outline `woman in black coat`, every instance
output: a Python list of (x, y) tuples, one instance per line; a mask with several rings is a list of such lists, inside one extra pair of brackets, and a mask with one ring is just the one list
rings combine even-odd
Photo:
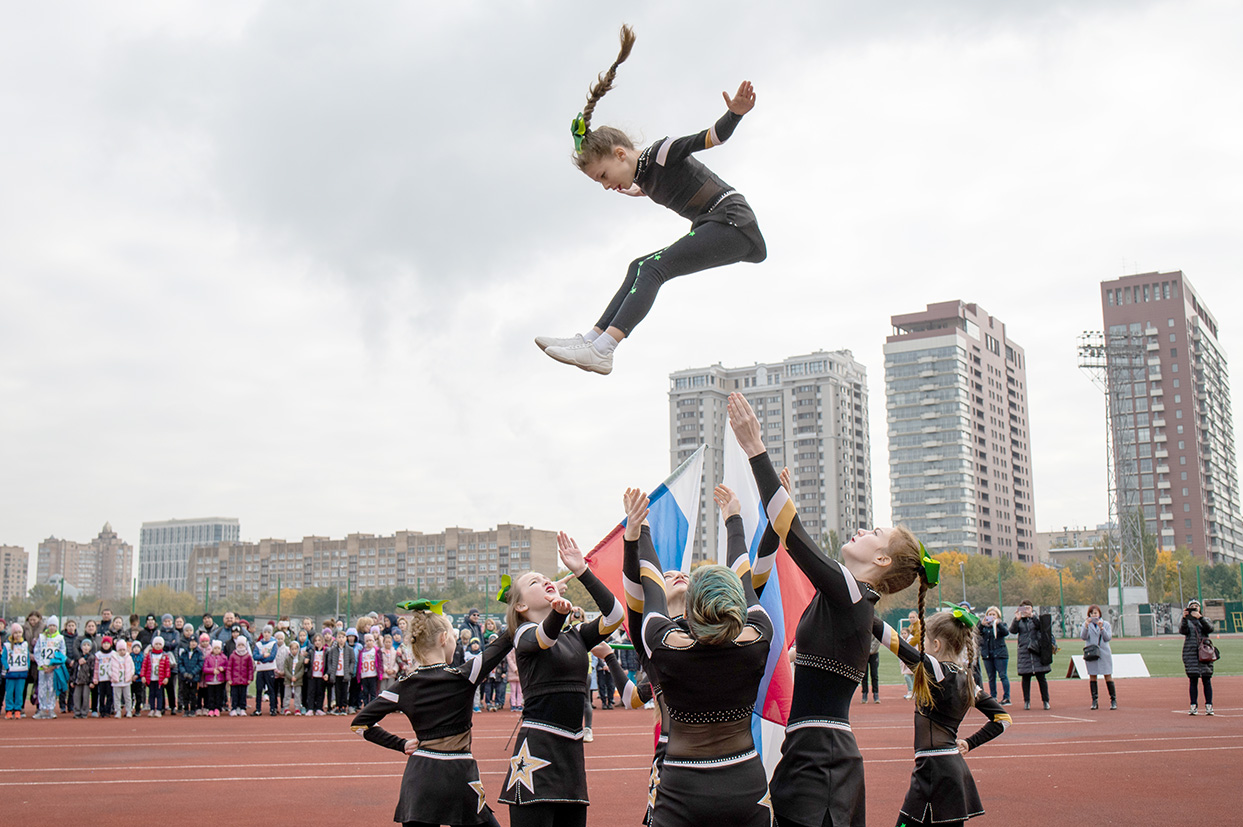
[(1034, 674), (1038, 683), (1044, 709), (1050, 709), (1050, 697), (1046, 675), (1051, 669), (1051, 665), (1043, 663), (1038, 651), (1042, 631), (1040, 619), (1035, 616), (1033, 605), (1030, 600), (1023, 600), (1008, 631), (1017, 636), (1017, 671), (1021, 678), (1025, 709), (1030, 709), (1031, 680)]
[(1185, 670), (1190, 682), (1190, 708), (1189, 715), (1196, 716), (1198, 709), (1198, 689), (1197, 678), (1204, 683), (1205, 715), (1214, 716), (1212, 702), (1213, 698), (1211, 680), (1213, 672), (1213, 663), (1199, 661), (1199, 646), (1201, 640), (1208, 637), (1213, 631), (1212, 626), (1202, 615), (1199, 601), (1194, 599), (1189, 601), (1184, 611), (1179, 630), (1185, 637), (1182, 653), (1182, 658)]

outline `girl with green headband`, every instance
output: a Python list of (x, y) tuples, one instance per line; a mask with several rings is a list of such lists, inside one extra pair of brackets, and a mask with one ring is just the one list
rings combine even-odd
[(570, 126), (575, 145), (574, 161), (579, 170), (606, 189), (635, 197), (643, 196), (691, 221), (690, 232), (672, 244), (631, 262), (622, 284), (594, 326), (586, 332), (567, 338), (536, 336), (535, 343), (553, 359), (596, 373), (607, 374), (612, 370), (614, 348), (646, 317), (662, 284), (673, 278), (742, 261), (757, 263), (766, 259), (766, 246), (754, 214), (745, 198), (695, 158), (692, 154), (724, 143), (757, 100), (751, 83), (743, 80), (734, 96), (722, 92), (728, 111), (710, 128), (682, 138), (664, 137), (640, 151), (622, 130), (609, 126), (591, 127), (596, 102), (611, 89), (619, 65), (629, 56), (635, 37), (630, 26), (622, 26), (620, 55), (591, 88), (587, 104)]
[[(1012, 720), (997, 700), (975, 683), (972, 667), (978, 657), (977, 617), (967, 609), (948, 604), (949, 608), (924, 619), (921, 611), (917, 648), (904, 641), (893, 628), (876, 617), (873, 630), (876, 637), (915, 672), (915, 768), (897, 823), (909, 827), (962, 824), (968, 819), (984, 813), (976, 785), (963, 756), (1006, 731)], [(964, 740), (957, 730), (973, 705), (989, 719), (982, 728)], [(928, 584), (921, 579), (921, 597)]]

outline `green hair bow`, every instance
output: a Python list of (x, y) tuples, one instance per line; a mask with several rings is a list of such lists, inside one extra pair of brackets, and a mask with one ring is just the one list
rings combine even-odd
[(429, 611), (439, 615), (443, 615), (443, 607), (448, 601), (447, 599), (443, 600), (435, 601), (425, 598), (414, 600), (410, 600), (397, 604), (398, 608), (409, 611), (424, 612)]
[(587, 132), (586, 122), (581, 111), (572, 121), (571, 126), (571, 133), (574, 140), (576, 153), (581, 153), (581, 148), (583, 140)]
[(497, 602), (506, 603), (507, 601), (508, 595), (512, 585), (512, 578), (507, 574), (501, 576), (501, 587), (497, 593), (496, 598)]
[(928, 553), (923, 543), (920, 541), (921, 561), (927, 586), (931, 587), (937, 585), (939, 577), (940, 562), (932, 558)]
[(966, 609), (947, 601), (943, 601), (942, 605), (952, 610), (952, 615), (960, 622), (970, 628), (977, 626), (980, 620), (978, 616)]

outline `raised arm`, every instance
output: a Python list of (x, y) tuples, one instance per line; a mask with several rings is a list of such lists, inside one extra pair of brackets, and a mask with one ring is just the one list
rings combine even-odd
[(604, 640), (621, 625), (623, 617), (623, 608), (611, 592), (588, 567), (583, 554), (574, 541), (562, 531), (558, 538), (558, 550), (562, 561), (571, 572), (587, 590), (601, 612), (601, 616), (590, 622), (582, 624), (578, 629), (578, 633), (586, 646), (590, 648)]
[[(752, 585), (758, 596), (762, 596), (764, 587), (769, 579), (776, 560), (776, 554), (779, 548), (780, 540), (770, 522), (766, 521), (757, 550), (756, 558), (752, 570)], [(779, 476), (779, 481), (788, 494), (790, 490), (790, 479), (788, 467), (783, 469)]]
[[(622, 575), (625, 603), (627, 628), (632, 641), (640, 641), (643, 609), (643, 590), (640, 582), (639, 541), (640, 535), (647, 532), (650, 545), (650, 527), (645, 524), (642, 515), (646, 515), (646, 504), (642, 503), (642, 492), (637, 489), (626, 489), (623, 500), (627, 515), (626, 529), (623, 538), (624, 547), (623, 552)], [(641, 645), (636, 647), (635, 652), (642, 665), (647, 662)]]
[(1008, 728), (1012, 721), (1011, 717), (998, 702), (997, 700), (980, 689), (975, 700), (975, 706), (988, 718), (988, 722), (967, 739), (959, 739), (958, 744), (960, 751), (965, 753), (976, 748), (1000, 735)]
[(351, 731), (361, 735), (368, 741), (399, 752), (405, 752), (407, 740), (385, 730), (377, 724), (389, 714), (399, 712), (398, 695), (389, 690), (383, 690), (376, 699), (361, 709), (352, 720), (350, 727)]
[[(873, 634), (881, 643), (883, 647), (887, 648), (909, 667), (913, 667), (922, 661), (918, 648), (903, 640), (896, 630), (878, 617), (874, 615), (872, 627)], [(937, 660), (925, 654), (922, 659), (931, 676), (935, 676), (935, 680), (940, 681), (943, 673)]]
[(743, 81), (732, 98), (728, 93), (722, 92), (728, 110), (710, 128), (689, 136), (675, 139), (669, 138), (663, 142), (657, 152), (656, 162), (663, 166), (679, 163), (695, 152), (723, 144), (732, 134), (744, 115), (754, 107), (756, 98), (752, 84), (748, 81)]
[(627, 708), (635, 709), (643, 706), (652, 696), (651, 685), (647, 682), (640, 687), (630, 680), (620, 663), (618, 656), (607, 643), (599, 643), (591, 652), (597, 656), (602, 658), (610, 672), (621, 696), (623, 705)]
[(513, 646), (512, 632), (507, 628), (504, 633), (493, 639), (478, 657), (474, 657), (461, 667), (464, 674), (471, 683), (476, 684), (485, 679), (498, 664), (502, 662)]

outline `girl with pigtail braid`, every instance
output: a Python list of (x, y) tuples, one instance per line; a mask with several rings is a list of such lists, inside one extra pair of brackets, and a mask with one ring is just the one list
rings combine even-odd
[[(487, 802), (476, 763), (470, 751), (474, 691), (513, 647), (509, 630), (492, 640), (482, 654), (458, 668), (450, 666), (456, 646), (456, 634), (442, 612), (443, 601), (419, 600), (399, 604), (399, 608), (410, 610), (407, 645), (414, 662), (409, 672), (359, 711), (350, 728), (375, 744), (406, 753), (408, 757), (394, 820), (408, 827), (429, 827), (433, 825), (499, 825)], [(402, 712), (408, 719), (417, 737), (406, 740), (378, 726), (386, 715)]]
[(596, 104), (612, 87), (618, 68), (629, 56), (636, 37), (630, 26), (622, 26), (620, 54), (591, 88), (584, 110), (570, 124), (575, 146), (574, 162), (578, 169), (606, 189), (635, 197), (645, 196), (692, 222), (688, 234), (666, 247), (632, 261), (622, 284), (593, 327), (567, 338), (537, 336), (534, 342), (553, 359), (594, 373), (607, 374), (612, 370), (614, 349), (647, 315), (661, 286), (672, 278), (742, 261), (757, 263), (766, 259), (766, 246), (752, 210), (741, 194), (692, 156), (725, 142), (756, 101), (752, 83), (743, 80), (734, 96), (722, 92), (728, 111), (710, 128), (682, 138), (665, 137), (639, 151), (626, 133), (612, 126), (591, 127)]
[[(976, 786), (963, 755), (1003, 733), (1012, 720), (998, 702), (974, 682), (972, 666), (977, 653), (976, 628), (980, 620), (968, 610), (948, 604), (950, 608), (925, 618), (925, 600), (928, 589), (938, 583), (939, 565), (920, 544), (922, 564), (918, 602), (919, 620), (918, 649), (900, 638), (892, 627), (876, 618), (872, 629), (877, 638), (913, 670), (915, 704), (915, 763), (910, 786), (896, 823), (901, 827), (960, 824), (984, 812)], [(958, 736), (959, 725), (973, 705), (989, 719), (982, 728), (965, 740)]]

